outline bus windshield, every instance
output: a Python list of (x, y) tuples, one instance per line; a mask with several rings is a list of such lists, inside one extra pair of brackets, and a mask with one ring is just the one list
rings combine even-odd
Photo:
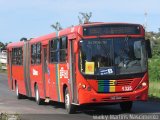
[(81, 40), (79, 46), (80, 44), (80, 49), (79, 64), (81, 73), (85, 75), (119, 75), (128, 74), (141, 73), (146, 71), (147, 69), (147, 61), (145, 45), (144, 39), (140, 38), (133, 38), (128, 37), (124, 38), (105, 38), (87, 39)]

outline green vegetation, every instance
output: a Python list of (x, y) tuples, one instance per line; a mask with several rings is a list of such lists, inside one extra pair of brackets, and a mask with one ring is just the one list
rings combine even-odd
[(2, 66), (0, 62), (0, 73), (7, 73), (7, 70), (2, 70), (1, 68)]
[(149, 96), (152, 98), (160, 98), (160, 30), (158, 33), (154, 33), (152, 32), (146, 33), (146, 37), (150, 39), (151, 40), (152, 50), (153, 57), (150, 59), (149, 59), (148, 63), (149, 61), (149, 78), (150, 82), (149, 91)]
[(160, 98), (160, 82), (152, 81), (150, 81), (149, 95), (151, 98), (157, 98), (155, 99)]
[(149, 78), (150, 82), (149, 89), (149, 95), (152, 97), (156, 97), (160, 98), (160, 57), (154, 56), (153, 57), (153, 58), (149, 60)]

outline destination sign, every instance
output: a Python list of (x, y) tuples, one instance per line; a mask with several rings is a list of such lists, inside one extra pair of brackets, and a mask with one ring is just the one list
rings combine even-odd
[(83, 35), (86, 36), (92, 36), (107, 35), (113, 35), (115, 34), (120, 35), (125, 34), (130, 35), (135, 34), (133, 35), (140, 34), (140, 26), (138, 25), (120, 24), (113, 24), (111, 25), (106, 25), (92, 26), (88, 26), (83, 28)]

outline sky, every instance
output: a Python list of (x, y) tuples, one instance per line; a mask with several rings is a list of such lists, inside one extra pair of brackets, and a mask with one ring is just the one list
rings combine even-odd
[(145, 23), (145, 17), (144, 13), (147, 12), (147, 31), (151, 31), (158, 32), (158, 28), (160, 28), (160, 0), (0, 0), (0, 42), (6, 43), (7, 42), (14, 42), (18, 41), (23, 37), (29, 38), (33, 38), (47, 34), (56, 31), (50, 26), (58, 21), (64, 29), (70, 26), (79, 24), (78, 16), (80, 16), (79, 12), (88, 12), (86, 13), (92, 12), (92, 16), (90, 20), (92, 22), (117, 22), (138, 23), (144, 25)]

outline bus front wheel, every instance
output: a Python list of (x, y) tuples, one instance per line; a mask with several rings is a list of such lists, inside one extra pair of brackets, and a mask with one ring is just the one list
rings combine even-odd
[(129, 102), (122, 102), (120, 103), (120, 107), (123, 112), (130, 112), (132, 108), (133, 102), (131, 101), (127, 101)]
[(40, 97), (39, 90), (38, 91), (38, 86), (36, 84), (35, 89), (35, 99), (37, 104), (40, 105), (44, 102), (43, 101)]
[(16, 84), (16, 93), (17, 99), (22, 99), (23, 95), (22, 97), (22, 94), (19, 93), (19, 88), (17, 82)]
[(72, 114), (75, 113), (76, 110), (74, 105), (71, 104), (70, 95), (68, 89), (66, 87), (65, 94), (65, 99), (64, 97), (65, 101), (64, 99), (65, 104), (65, 108), (68, 114)]

